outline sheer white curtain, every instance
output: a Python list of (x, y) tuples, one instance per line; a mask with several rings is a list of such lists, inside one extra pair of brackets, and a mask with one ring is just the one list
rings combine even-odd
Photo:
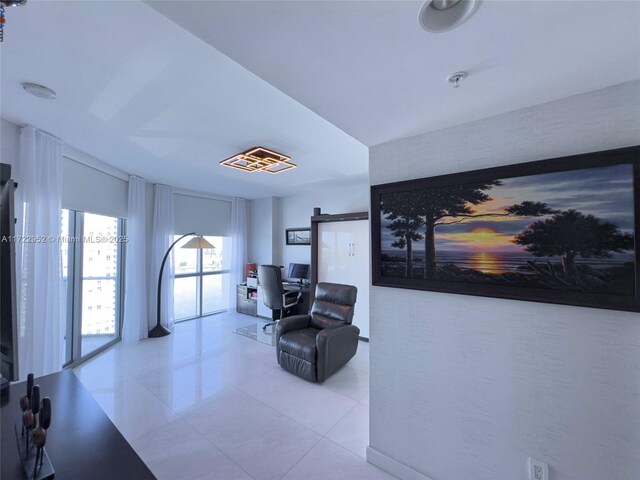
[(236, 285), (245, 281), (244, 272), (247, 261), (246, 213), (246, 203), (245, 199), (236, 197), (232, 199), (231, 222), (231, 256), (229, 296), (229, 310), (235, 310), (237, 297), (236, 292)]
[(128, 240), (126, 247), (124, 315), (123, 319), (122, 338), (124, 343), (134, 343), (147, 337), (148, 333), (147, 312), (147, 303), (148, 299), (147, 292), (148, 286), (146, 272), (146, 249), (145, 190), (146, 182), (141, 178), (131, 175), (129, 179), (128, 202), (128, 211), (126, 229)]
[[(156, 325), (157, 317), (157, 291), (158, 277), (163, 257), (173, 242), (174, 230), (174, 197), (173, 188), (165, 185), (154, 185), (154, 197), (153, 230), (151, 241), (151, 276), (149, 280), (149, 329)], [(173, 284), (174, 272), (173, 251), (165, 266), (162, 284), (161, 301), (161, 324), (172, 330), (174, 321), (173, 310)]]
[(28, 125), (22, 129), (20, 136), (20, 156), (16, 171), (16, 178), (18, 182), (16, 212), (21, 218), (16, 233), (26, 240), (17, 243), (19, 338), (19, 375), (22, 380), (31, 372), (38, 376), (61, 370), (64, 357), (64, 326), (62, 307), (63, 284), (62, 277), (60, 234), (61, 230), (62, 160), (62, 141)]

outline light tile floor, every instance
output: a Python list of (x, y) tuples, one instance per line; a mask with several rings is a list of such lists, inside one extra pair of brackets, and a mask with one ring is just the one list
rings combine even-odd
[(125, 437), (159, 479), (222, 480), (322, 479), (371, 480), (395, 478), (364, 461), (368, 440), (368, 413), (369, 375), (368, 344), (360, 342), (357, 355), (341, 370), (323, 384), (312, 384), (283, 371), (277, 364), (273, 347), (236, 334), (233, 330), (247, 324), (250, 317), (231, 312), (177, 324), (173, 334), (159, 339), (150, 339), (131, 345), (120, 343), (75, 369), (77, 375)]

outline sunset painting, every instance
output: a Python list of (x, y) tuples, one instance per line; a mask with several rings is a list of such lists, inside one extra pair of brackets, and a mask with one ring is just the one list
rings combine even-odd
[(433, 186), (381, 193), (379, 197), (379, 268), (381, 277), (414, 280), (423, 280), (556, 290), (624, 296), (635, 296), (634, 197), (633, 163), (442, 186)]

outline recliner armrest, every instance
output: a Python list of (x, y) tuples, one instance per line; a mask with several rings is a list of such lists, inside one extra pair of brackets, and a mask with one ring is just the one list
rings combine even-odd
[(280, 363), (280, 352), (279, 343), (282, 335), (289, 331), (307, 328), (310, 324), (311, 316), (306, 314), (304, 315), (295, 315), (283, 318), (276, 325), (275, 331), (276, 337), (276, 354), (278, 363)]
[(279, 321), (276, 327), (276, 333), (278, 337), (287, 332), (288, 331), (306, 328), (309, 326), (311, 317), (307, 313), (302, 315), (297, 315), (289, 316), (284, 318)]
[(346, 363), (355, 355), (359, 339), (360, 329), (354, 325), (345, 324), (328, 327), (320, 331), (316, 337), (317, 359), (317, 374), (318, 382), (322, 382)]

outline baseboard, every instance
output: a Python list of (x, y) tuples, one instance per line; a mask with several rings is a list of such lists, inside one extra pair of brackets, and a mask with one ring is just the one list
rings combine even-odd
[(402, 480), (433, 480), (430, 478), (380, 452), (369, 446), (368, 445), (366, 453), (366, 460), (370, 463)]

